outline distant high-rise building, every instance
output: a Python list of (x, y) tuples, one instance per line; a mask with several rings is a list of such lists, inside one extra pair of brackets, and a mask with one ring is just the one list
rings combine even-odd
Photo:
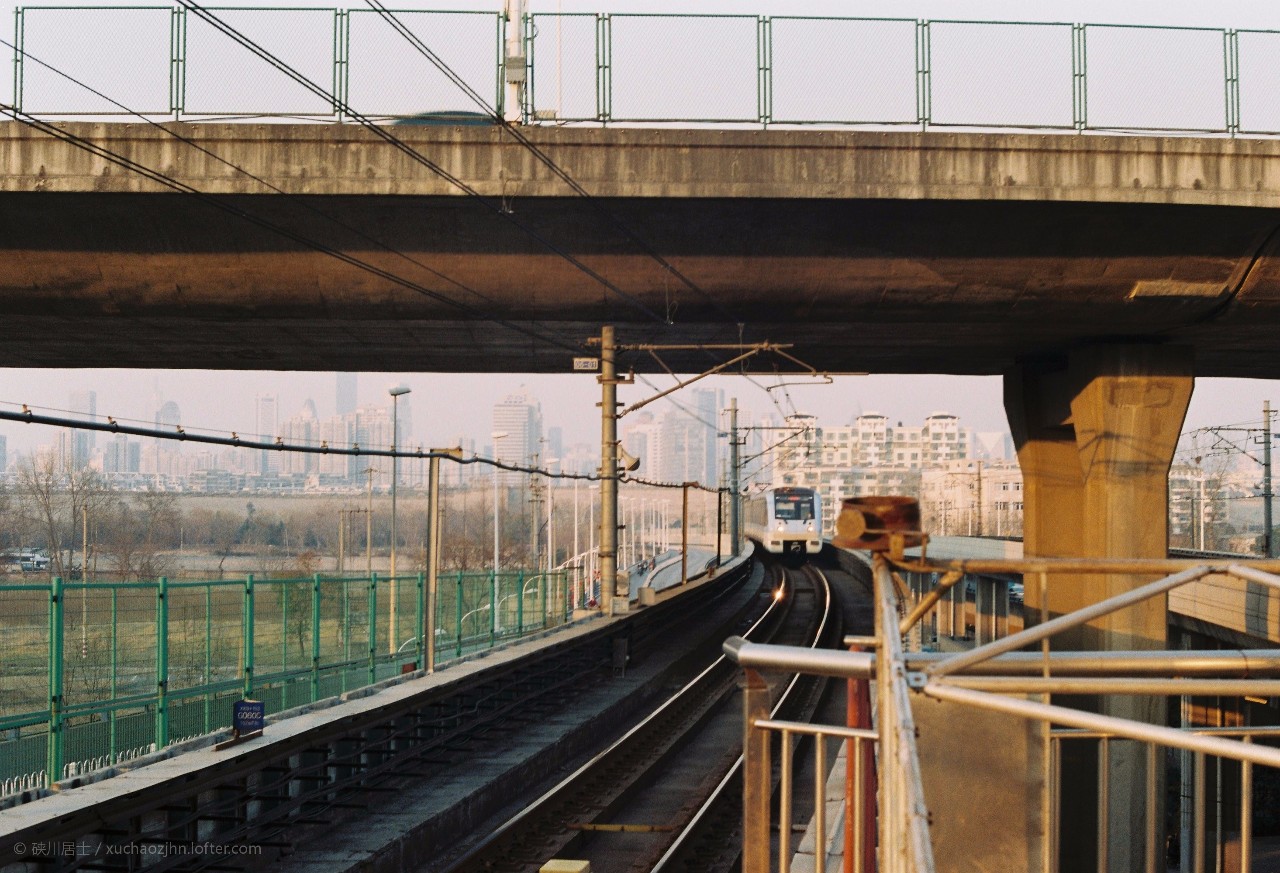
[[(689, 401), (680, 408), (669, 410), (660, 418), (657, 463), (653, 472), (661, 479), (671, 482), (699, 482), (710, 486), (718, 481), (718, 428), (717, 421), (721, 393), (713, 390), (693, 390)], [(648, 451), (652, 457), (655, 453), (651, 446)]]
[[(79, 470), (87, 466), (92, 458), (95, 445), (95, 432), (91, 430), (74, 430), (72, 434), (70, 463), (73, 469)], [(70, 393), (70, 411), (91, 421), (96, 421), (96, 391), (79, 391)]]
[[(258, 394), (255, 399), (255, 428), (260, 440), (269, 442), (279, 435), (278, 420), (278, 396), (273, 394)], [(257, 466), (258, 472), (264, 474), (280, 471), (279, 452), (260, 451)]]
[(173, 401), (166, 401), (158, 409), (155, 415), (155, 425), (157, 429), (173, 429), (180, 425), (180, 410), (178, 405)]
[(124, 434), (111, 436), (103, 451), (103, 474), (138, 473), (141, 457), (141, 444), (136, 441), (130, 441)]
[[(299, 414), (283, 421), (280, 435), (284, 442), (291, 445), (317, 445), (319, 441), (319, 421), (314, 402), (308, 398)], [(285, 452), (280, 455), (280, 473), (288, 475), (306, 475), (316, 471), (318, 455), (301, 452)]]
[(355, 412), (357, 405), (357, 375), (353, 373), (336, 373), (336, 414), (340, 416)]
[[(493, 432), (503, 435), (495, 438), (494, 450), (496, 459), (515, 464), (529, 464), (534, 454), (538, 452), (542, 434), (542, 418), (540, 402), (527, 393), (509, 395), (493, 408)], [(516, 485), (522, 480), (523, 474), (512, 472), (503, 472), (500, 481), (507, 485)]]
[(548, 428), (547, 433), (547, 446), (550, 458), (564, 458), (563, 429), (558, 426)]

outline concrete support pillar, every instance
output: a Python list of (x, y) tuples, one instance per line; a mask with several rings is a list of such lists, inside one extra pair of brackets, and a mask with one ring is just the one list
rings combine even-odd
[[(1024, 478), (1024, 547), (1027, 557), (1163, 558), (1167, 556), (1168, 472), (1192, 390), (1193, 374), (1190, 350), (1158, 345), (1112, 344), (1078, 348), (1064, 360), (1025, 363), (1006, 376), (1005, 402)], [(1073, 743), (1072, 761), (1064, 760), (1063, 814), (1060, 864), (1063, 871), (1098, 869), (1098, 836), (1105, 838), (1110, 871), (1144, 870), (1144, 846), (1131, 835), (1144, 833), (1146, 816), (1145, 750), (1133, 743), (1113, 742), (1107, 770), (1109, 821), (1099, 833), (1096, 749)], [(1163, 597), (1103, 618), (1052, 641), (1053, 648), (1076, 650), (1156, 649), (1165, 648), (1168, 609)], [(1025, 585), (1027, 624), (1069, 612), (1139, 586), (1151, 579), (1117, 573), (1050, 577), (1045, 605), (1035, 584)], [(1163, 698), (1069, 699), (1060, 702), (1120, 717), (1164, 724), (1166, 715)]]

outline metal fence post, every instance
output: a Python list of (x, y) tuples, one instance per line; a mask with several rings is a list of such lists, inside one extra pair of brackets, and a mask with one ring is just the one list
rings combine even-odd
[(771, 837), (770, 802), (772, 777), (770, 755), (769, 732), (755, 727), (756, 721), (769, 718), (770, 696), (768, 685), (757, 671), (745, 669), (743, 684), (744, 714), (743, 731), (743, 806), (742, 873), (769, 873)]
[(15, 11), (14, 68), (13, 106), (17, 111), (22, 109), (24, 58), (24, 10), (19, 6)]
[(252, 699), (254, 675), (254, 578), (253, 574), (247, 574), (245, 582), (243, 617), (243, 666), (242, 671), (243, 689), (243, 698)]
[(518, 593), (517, 598), (517, 637), (522, 637), (523, 633), (524, 603), (525, 594), (524, 589), (524, 582), (523, 569), (517, 573), (517, 585), (516, 589)]
[(185, 7), (179, 6), (172, 9), (171, 14), (170, 98), (170, 110), (175, 120), (179, 120), (185, 108), (185, 83), (187, 38), (187, 11)]
[[(288, 670), (287, 650), (288, 646), (289, 628), (288, 620), (289, 600), (288, 592), (290, 586), (286, 580), (279, 583), (280, 620), (281, 654), (280, 667), (282, 673)], [(287, 694), (286, 690), (282, 689), (282, 696)], [(287, 701), (285, 704), (287, 709)]]
[(118, 589), (113, 586), (111, 593), (111, 645), (110, 660), (111, 664), (110, 695), (112, 704), (109, 715), (109, 738), (110, 764), (116, 763), (116, 715), (115, 700), (117, 696), (118, 658)]
[(320, 697), (321, 624), (321, 578), (319, 573), (313, 575), (312, 610), (312, 625), (311, 656), (312, 664), (311, 687), (311, 701), (315, 702)]
[(1087, 67), (1086, 44), (1086, 26), (1081, 24), (1072, 24), (1073, 125), (1078, 132), (1083, 132), (1087, 127)]
[(761, 125), (766, 126), (772, 122), (772, 24), (770, 16), (759, 16), (757, 22), (757, 53), (758, 69), (757, 98), (758, 120)]
[(155, 741), (157, 750), (167, 747), (169, 740), (168, 703), (167, 699), (168, 683), (168, 579), (162, 576), (158, 581), (156, 596), (156, 694)]
[(345, 108), (349, 82), (349, 31), (350, 27), (349, 10), (335, 10), (334, 33), (334, 63), (332, 92), (334, 96), (333, 109), (340, 123), (345, 119)]
[(376, 589), (377, 579), (376, 573), (371, 573), (369, 581), (367, 606), (368, 614), (368, 685), (376, 684), (376, 648), (377, 636), (376, 631), (377, 609), (377, 593)]
[(596, 62), (597, 120), (606, 124), (611, 118), (611, 16), (607, 13), (597, 14), (596, 25)]
[(457, 573), (455, 604), (456, 636), (456, 654), (459, 658), (462, 653), (463, 604), (463, 575), (461, 570)]
[[(213, 683), (212, 672), (212, 599), (211, 595), (212, 583), (206, 583), (205, 588), (205, 658), (204, 681), (206, 685)], [(203, 696), (203, 728), (205, 733), (210, 732), (211, 710), (211, 692), (206, 690)]]
[(919, 20), (916, 24), (917, 119), (922, 131), (927, 129), (931, 119), (931, 61), (930, 26), (929, 20)]
[(1234, 138), (1240, 131), (1240, 101), (1239, 46), (1238, 31), (1232, 29), (1224, 30), (1225, 101), (1225, 128), (1227, 133)]
[(46, 772), (48, 785), (56, 782), (60, 776), (63, 754), (62, 711), (64, 703), (63, 670), (63, 644), (64, 596), (63, 581), (61, 577), (54, 577), (50, 584), (49, 617), (49, 657), (48, 690), (49, 704)]
[(416, 640), (415, 669), (425, 669), (424, 654), (424, 629), (426, 613), (426, 600), (425, 573), (419, 572), (417, 576)]

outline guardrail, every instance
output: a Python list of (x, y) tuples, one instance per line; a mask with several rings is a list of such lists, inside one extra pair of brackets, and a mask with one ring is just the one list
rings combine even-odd
[[(12, 104), (24, 112), (57, 116), (131, 113), (169, 117), (280, 116), (342, 121), (349, 107), (367, 117), (415, 119), (422, 123), (484, 123), (505, 112), (504, 81), (523, 78), (521, 116), (525, 123), (799, 125), (847, 125), (1188, 132), (1232, 135), (1280, 133), (1280, 101), (1272, 59), (1280, 48), (1280, 31), (1069, 23), (786, 16), (534, 13), (515, 25), (496, 12), (396, 10), (389, 14), (441, 62), (438, 66), (374, 9), (210, 8), (224, 29), (179, 5), (146, 7), (27, 6), (16, 9)], [(506, 64), (504, 42), (511, 27), (519, 27), (523, 68)], [(272, 61), (264, 60), (228, 34), (231, 29), (259, 46)], [(480, 97), (483, 107), (464, 93), (458, 82)]]
[[(872, 573), (877, 625), (873, 652), (813, 652), (730, 641), (725, 648), (747, 671), (801, 672), (876, 683), (875, 726), (797, 726), (746, 713), (747, 748), (765, 751), (747, 759), (749, 777), (768, 782), (768, 735), (808, 733), (845, 740), (849, 771), (844, 780), (843, 817), (817, 816), (814, 869), (823, 871), (829, 858), (843, 861), (845, 870), (865, 870), (868, 862), (859, 847), (876, 846), (877, 870), (934, 871), (935, 853), (980, 867), (985, 846), (1032, 869), (1162, 869), (1171, 853), (1182, 870), (1252, 869), (1257, 818), (1280, 782), (1280, 725), (1249, 723), (1270, 711), (1262, 704), (1280, 694), (1280, 650), (1223, 651), (1051, 652), (1051, 637), (1181, 588), (1213, 572), (1280, 590), (1280, 576), (1241, 563), (1113, 560), (939, 562), (930, 569), (952, 573), (971, 563), (973, 572), (1045, 572), (1168, 573), (1114, 597), (1057, 617), (962, 652), (914, 654), (903, 645), (932, 606), (915, 610), (900, 570), (926, 570), (920, 561), (903, 562), (876, 555)], [(1126, 714), (1143, 708), (1126, 702), (1145, 699), (1177, 701), (1180, 728)], [(997, 815), (1013, 811), (1013, 820), (984, 818), (983, 803), (993, 797), (1014, 798)], [(1097, 697), (1097, 712), (1060, 705), (1058, 695)], [(866, 827), (865, 785), (877, 785), (875, 827)], [(758, 833), (770, 810), (746, 810), (745, 834)], [(822, 837), (842, 828), (848, 836), (842, 848), (825, 846)], [(757, 854), (744, 854), (744, 873), (768, 870)], [(784, 805), (794, 795), (787, 767), (779, 791)], [(875, 763), (861, 748), (869, 742), (876, 746)], [(791, 811), (781, 808), (778, 820), (789, 823)]]
[(260, 698), (272, 714), (428, 666), (426, 641), (434, 634), (437, 663), (568, 621), (572, 606), (567, 573), (503, 573), (459, 573), (440, 577), (432, 620), (425, 576), (387, 577), (317, 576), (299, 579), (244, 578), (231, 580), (116, 583), (65, 582), (58, 577), (46, 584), (0, 585), (5, 607), (0, 626), (0, 796), (47, 785), (55, 781), (162, 749), (170, 744), (229, 726), (234, 700)]

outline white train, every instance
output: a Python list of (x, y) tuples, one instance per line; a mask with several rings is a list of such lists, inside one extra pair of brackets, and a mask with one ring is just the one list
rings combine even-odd
[(803, 559), (819, 553), (822, 548), (821, 498), (814, 489), (799, 487), (777, 487), (749, 497), (745, 504), (745, 535), (759, 544), (765, 552), (795, 559)]

